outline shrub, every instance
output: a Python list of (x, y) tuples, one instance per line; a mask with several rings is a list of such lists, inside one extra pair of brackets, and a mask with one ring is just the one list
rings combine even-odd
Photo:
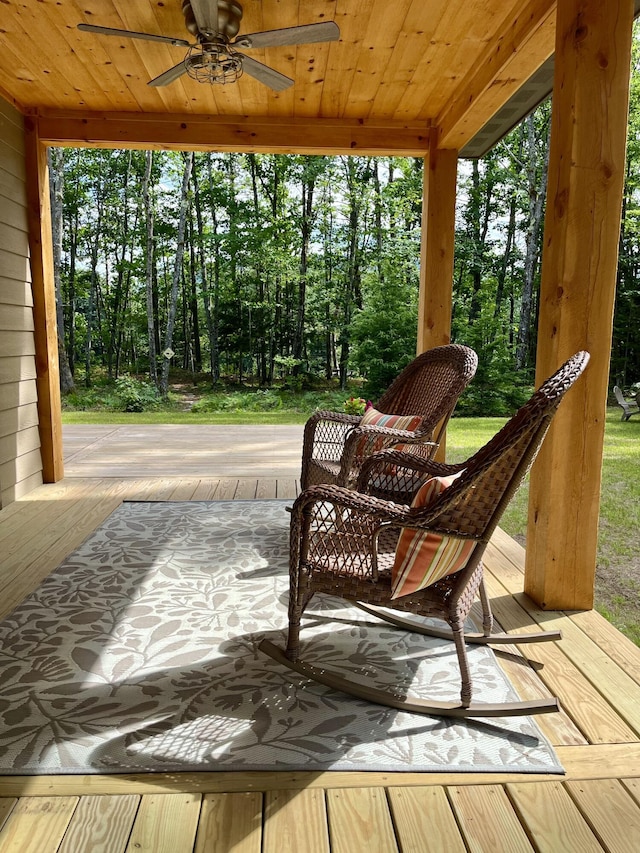
[(157, 406), (160, 399), (159, 393), (155, 386), (150, 383), (135, 378), (127, 374), (116, 380), (115, 387), (115, 406), (119, 411), (130, 412), (142, 412)]
[(348, 414), (362, 415), (365, 412), (366, 402), (363, 397), (351, 397), (344, 402), (344, 412)]
[(97, 382), (90, 387), (76, 386), (72, 392), (63, 396), (62, 401), (62, 410), (73, 411), (99, 411), (130, 412), (134, 413), (157, 409), (162, 403), (158, 390), (150, 382), (138, 379), (128, 374), (124, 374), (114, 382), (104, 377), (99, 378)]
[(251, 412), (286, 411), (309, 415), (319, 409), (327, 409), (333, 411), (343, 411), (345, 403), (344, 392), (338, 390), (316, 392), (310, 391), (299, 393), (290, 389), (258, 389), (232, 392), (217, 392), (209, 393), (192, 406), (191, 411), (202, 414), (220, 412)]

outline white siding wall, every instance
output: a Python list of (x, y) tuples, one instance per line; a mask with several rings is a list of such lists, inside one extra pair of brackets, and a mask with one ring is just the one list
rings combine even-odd
[(21, 114), (0, 98), (0, 507), (5, 506), (42, 483), (42, 469), (38, 428), (35, 353), (26, 201), (23, 120)]

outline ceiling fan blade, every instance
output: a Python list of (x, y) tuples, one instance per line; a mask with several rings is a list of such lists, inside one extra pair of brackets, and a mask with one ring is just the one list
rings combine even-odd
[(294, 82), (292, 79), (269, 67), (247, 56), (243, 55), (243, 71), (269, 87), (276, 91), (282, 91), (290, 87)]
[(76, 26), (81, 31), (113, 36), (132, 38), (167, 43), (178, 46), (190, 47), (191, 43), (183, 39), (158, 35), (137, 32), (81, 23)]
[(165, 86), (171, 83), (187, 72), (184, 62), (181, 62), (161, 74), (147, 83), (149, 86), (158, 87)]
[(198, 28), (201, 33), (218, 33), (218, 5), (217, 0), (190, 0), (191, 6)]
[(322, 22), (313, 24), (267, 31), (239, 36), (233, 44), (241, 48), (255, 48), (275, 46), (283, 46), (334, 41), (338, 40), (340, 36), (340, 30), (335, 22)]

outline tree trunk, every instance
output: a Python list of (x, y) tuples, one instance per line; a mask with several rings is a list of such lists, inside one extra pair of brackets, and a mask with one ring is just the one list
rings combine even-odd
[(163, 355), (160, 391), (163, 397), (167, 397), (168, 391), (169, 370), (172, 353), (173, 338), (177, 308), (178, 291), (182, 274), (186, 221), (188, 206), (188, 190), (194, 155), (193, 152), (188, 152), (185, 157), (185, 162), (182, 185), (174, 267), (165, 338), (165, 347)]
[[(200, 340), (200, 331), (198, 309), (198, 303), (196, 249), (196, 243), (200, 241), (200, 234), (196, 240), (193, 227), (193, 222), (191, 221), (189, 226), (190, 240), (189, 252), (190, 256), (190, 289), (188, 301), (189, 309), (189, 317), (191, 329), (190, 339), (194, 342), (192, 347), (193, 359), (193, 369), (195, 373), (200, 373), (202, 369), (202, 356)], [(202, 267), (200, 267), (202, 273)]]
[[(268, 385), (272, 376), (274, 337), (274, 324), (267, 324), (270, 328), (263, 328), (258, 345), (257, 360), (257, 367), (260, 386)], [(255, 226), (258, 233), (262, 227), (258, 188), (258, 166), (255, 153), (248, 156), (250, 169), (255, 222)], [(257, 297), (258, 301), (262, 307), (263, 313), (267, 296), (265, 284), (265, 274), (260, 252), (256, 265), (256, 275), (258, 292)], [(270, 352), (271, 357), (267, 357)]]
[[(509, 213), (505, 247), (501, 263), (498, 269), (497, 278), (497, 285), (494, 314), (494, 318), (498, 318), (501, 311), (507, 275), (512, 259), (512, 253), (515, 241), (517, 200), (516, 187), (512, 186), (509, 208)], [(523, 136), (522, 129), (518, 135), (518, 148), (514, 163), (515, 177), (517, 183), (522, 168)]]
[(104, 200), (103, 195), (104, 189), (103, 176), (97, 176), (95, 203), (97, 214), (93, 238), (90, 248), (91, 265), (90, 276), (90, 287), (86, 319), (85, 358), (85, 384), (87, 388), (91, 387), (91, 365), (93, 345), (93, 334), (96, 323), (98, 296), (98, 261), (99, 249), (102, 238), (102, 224)]
[(528, 144), (527, 172), (529, 193), (529, 217), (526, 240), (526, 248), (521, 308), (516, 346), (516, 368), (521, 369), (527, 364), (532, 345), (531, 338), (532, 320), (534, 316), (534, 302), (535, 282), (540, 256), (540, 243), (546, 194), (549, 148), (550, 122), (547, 128), (543, 157), (540, 165), (536, 153), (536, 138), (533, 118), (530, 114), (526, 121)]
[(144, 179), (142, 189), (142, 196), (145, 215), (145, 247), (146, 251), (145, 280), (148, 346), (149, 350), (149, 376), (154, 385), (159, 388), (157, 361), (155, 318), (154, 297), (154, 216), (153, 205), (150, 193), (150, 181), (153, 162), (153, 151), (147, 151), (146, 155)]
[(61, 391), (64, 395), (74, 389), (74, 383), (65, 346), (64, 316), (61, 279), (63, 224), (64, 153), (64, 148), (49, 148), (50, 196), (52, 227), (54, 282), (55, 286), (60, 386)]
[[(210, 210), (213, 227), (213, 304), (211, 307), (211, 298), (205, 273), (203, 270), (203, 298), (210, 345), (210, 365), (212, 385), (216, 385), (220, 378), (219, 322), (220, 258), (220, 250), (217, 238), (218, 232), (218, 220), (214, 190), (213, 179), (212, 158), (210, 152), (207, 156), (207, 164), (209, 184)], [(204, 243), (202, 249), (201, 263), (204, 267)], [(198, 210), (198, 203), (195, 208)]]
[[(126, 298), (126, 292), (128, 285), (125, 267), (125, 257), (130, 239), (128, 198), (131, 177), (132, 151), (127, 151), (127, 161), (123, 179), (123, 199), (121, 211), (116, 217), (120, 235), (119, 245), (114, 246), (117, 273), (111, 306), (111, 315), (109, 325), (109, 335), (107, 345), (107, 369), (110, 379), (114, 374), (114, 362), (119, 360), (118, 350), (121, 325), (121, 316)], [(118, 374), (116, 367), (115, 373), (116, 379)], [(131, 261), (133, 250), (131, 246)]]
[(472, 188), (470, 196), (469, 214), (470, 218), (469, 226), (472, 234), (472, 263), (471, 268), (472, 290), (469, 312), (469, 322), (472, 323), (479, 318), (481, 311), (481, 301), (480, 296), (485, 259), (486, 243), (491, 215), (495, 177), (491, 168), (491, 163), (487, 163), (487, 175), (481, 183), (478, 161), (474, 159), (472, 169)]
[(349, 365), (351, 334), (350, 330), (354, 307), (361, 307), (362, 300), (361, 289), (361, 251), (358, 243), (360, 222), (361, 204), (363, 190), (361, 176), (357, 171), (357, 165), (352, 157), (343, 158), (347, 179), (348, 203), (348, 255), (346, 269), (346, 278), (342, 298), (342, 313), (339, 344), (339, 373), (341, 389), (346, 389)]
[(299, 364), (294, 365), (293, 373), (298, 374), (304, 358), (304, 334), (306, 307), (306, 296), (308, 277), (308, 260), (312, 225), (315, 179), (312, 174), (305, 182), (303, 178), (301, 205), (302, 209), (301, 228), (301, 243), (297, 311), (292, 354)]

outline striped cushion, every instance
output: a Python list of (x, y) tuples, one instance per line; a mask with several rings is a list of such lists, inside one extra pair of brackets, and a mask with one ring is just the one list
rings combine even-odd
[[(404, 527), (398, 541), (392, 573), (392, 598), (410, 594), (434, 583), (438, 580), (463, 568), (468, 561), (475, 544), (473, 541), (456, 539), (438, 534)], [(424, 483), (414, 498), (412, 507), (425, 507), (448, 487), (459, 475), (448, 477), (434, 477)]]
[[(358, 426), (371, 425), (376, 425), (384, 427), (402, 430), (413, 431), (422, 423), (422, 416), (385, 414), (377, 410), (373, 407), (368, 407)], [(359, 441), (356, 453), (359, 456), (367, 452), (368, 440), (364, 438)], [(375, 442), (368, 452), (375, 452), (385, 447), (385, 440), (381, 438)]]

